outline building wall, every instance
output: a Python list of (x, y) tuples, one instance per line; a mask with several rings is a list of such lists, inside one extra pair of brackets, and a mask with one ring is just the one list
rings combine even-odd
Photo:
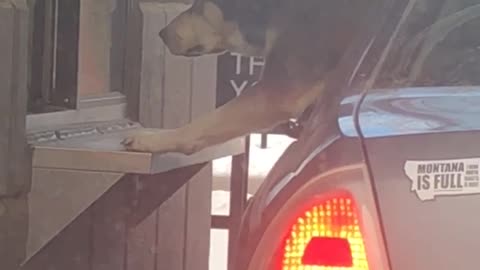
[(29, 28), (30, 16), (29, 2), (24, 0), (1, 0), (0, 5), (0, 126), (0, 263), (0, 268), (9, 270), (14, 268), (24, 257), (28, 225), (28, 218), (26, 193), (29, 187), (30, 172), (29, 165), (30, 152), (25, 139), (25, 123), (28, 77)]
[[(178, 169), (157, 175), (121, 175), (53, 170), (34, 169), (32, 173), (30, 150), (25, 141), (25, 123), (29, 75), (29, 66), (31, 14), (28, 4), (32, 5), (36, 1), (0, 1), (0, 39), (13, 42), (0, 42), (0, 108), (2, 117), (0, 123), (0, 243), (0, 269), (17, 269), (18, 264), (23, 261), (22, 269), (118, 269), (207, 269), (210, 222), (211, 167), (209, 163)], [(132, 1), (128, 28), (129, 37), (138, 37), (126, 39), (126, 73), (125, 83), (129, 90), (127, 94), (131, 113), (138, 112), (138, 120), (146, 127), (171, 128), (182, 125), (215, 108), (216, 57), (186, 59), (170, 55), (157, 36), (159, 28), (188, 6), (158, 1)], [(53, 214), (56, 220), (47, 220)]]

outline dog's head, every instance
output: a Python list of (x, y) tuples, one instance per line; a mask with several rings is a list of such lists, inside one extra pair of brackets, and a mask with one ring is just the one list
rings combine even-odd
[(226, 51), (237, 52), (247, 54), (258, 54), (259, 48), (249, 43), (239, 29), (238, 22), (226, 17), (225, 10), (221, 8), (227, 5), (226, 0), (195, 0), (192, 6), (172, 20), (168, 25), (159, 32), (161, 38), (172, 54), (191, 57), (196, 56), (221, 53)]

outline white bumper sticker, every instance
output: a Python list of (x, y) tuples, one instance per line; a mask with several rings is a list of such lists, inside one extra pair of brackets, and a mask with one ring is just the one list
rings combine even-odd
[(480, 158), (472, 158), (470, 159), (438, 160), (424, 161), (406, 161), (404, 168), (405, 173), (411, 181), (411, 190), (415, 192), (420, 200), (424, 201), (429, 200), (433, 200), (437, 196), (449, 196), (475, 194), (480, 193), (480, 176), (479, 172), (480, 164)]

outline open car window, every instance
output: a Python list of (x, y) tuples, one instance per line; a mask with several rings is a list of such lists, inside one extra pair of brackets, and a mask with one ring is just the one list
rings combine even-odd
[(332, 124), (336, 123), (339, 114), (352, 115), (354, 106), (363, 91), (378, 91), (401, 88), (419, 87), (480, 86), (480, 37), (478, 33), (480, 28), (480, 2), (476, 0), (386, 0), (367, 23), (365, 32), (359, 40), (359, 44), (353, 44), (349, 51), (354, 53), (344, 56), (345, 61), (338, 66), (333, 78), (327, 78), (326, 98), (319, 99), (313, 107), (305, 126), (304, 136), (311, 138), (323, 138), (336, 131)]
[(399, 30), (388, 53), (386, 60), (372, 88), (377, 89), (386, 89), (410, 87), (474, 86), (480, 84), (480, 2), (476, 0), (418, 0)]

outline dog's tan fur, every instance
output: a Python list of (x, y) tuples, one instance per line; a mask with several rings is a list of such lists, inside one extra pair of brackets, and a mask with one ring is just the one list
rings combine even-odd
[[(160, 34), (165, 43), (173, 54), (193, 57), (199, 55), (222, 52), (226, 50), (243, 54), (265, 56), (266, 62), (261, 79), (257, 84), (223, 106), (207, 114), (180, 128), (167, 131), (153, 130), (141, 130), (124, 141), (127, 150), (163, 153), (168, 152), (177, 152), (192, 154), (206, 147), (218, 144), (250, 133), (269, 128), (298, 116), (323, 93), (323, 79), (333, 70), (355, 35), (371, 0), (223, 0), (197, 0), (191, 8), (174, 19)], [(256, 16), (266, 16), (264, 25), (251, 28), (245, 27), (249, 22), (240, 23), (243, 10), (258, 3), (263, 4), (263, 13), (259, 12)], [(228, 1), (243, 5), (236, 18), (226, 18), (226, 11), (220, 8), (218, 1)], [(256, 35), (262, 37), (261, 42), (250, 42), (244, 29), (254, 29)], [(268, 10), (267, 4), (274, 5)]]

